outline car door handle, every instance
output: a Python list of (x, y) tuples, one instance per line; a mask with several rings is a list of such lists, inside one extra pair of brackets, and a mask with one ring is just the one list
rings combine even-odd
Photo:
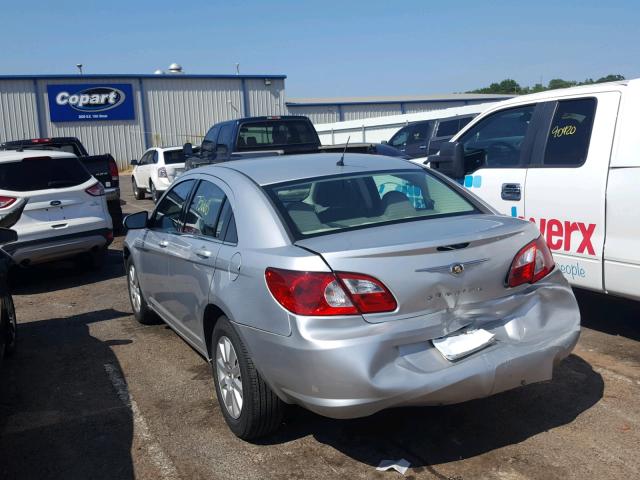
[(211, 252), (207, 250), (203, 249), (199, 249), (201, 250), (196, 251), (196, 255), (201, 258), (206, 259), (210, 258), (211, 256)]
[(419, 149), (426, 149), (427, 147), (426, 145), (423, 145), (419, 146)]
[(161, 248), (166, 248), (168, 245), (168, 241), (164, 240), (163, 240), (159, 242), (158, 245)]
[(512, 201), (521, 201), (521, 185), (518, 183), (506, 183), (502, 184), (501, 197), (503, 200)]

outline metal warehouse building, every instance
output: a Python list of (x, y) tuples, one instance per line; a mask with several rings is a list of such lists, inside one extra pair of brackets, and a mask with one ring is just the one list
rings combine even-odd
[(286, 102), (287, 109), (291, 114), (308, 116), (314, 124), (330, 123), (376, 117), (415, 113), (489, 102), (504, 100), (512, 97), (512, 95), (484, 94), (445, 94), (443, 95), (406, 96), (376, 97), (334, 98), (305, 98), (291, 99)]
[(295, 114), (309, 116), (315, 124), (433, 110), (503, 99), (510, 96), (491, 95), (457, 94), (410, 97), (382, 97), (339, 99), (294, 99), (285, 101), (285, 75), (199, 75), (172, 73), (166, 74), (70, 75), (0, 76), (0, 141), (65, 136), (78, 136), (91, 154), (112, 153), (121, 168), (126, 167), (131, 159), (138, 158), (147, 147), (181, 145), (188, 141), (198, 144), (210, 126), (217, 122), (247, 116)]
[[(122, 169), (134, 158), (138, 158), (146, 148), (156, 145), (181, 145), (187, 141), (198, 143), (209, 127), (214, 123), (244, 116), (277, 115), (286, 113), (284, 93), (284, 75), (203, 75), (168, 74), (164, 75), (81, 75), (29, 76), (0, 76), (0, 142), (29, 138), (41, 138), (61, 136), (74, 136), (80, 139), (91, 154), (111, 153)], [(96, 99), (96, 104), (80, 105), (83, 92), (90, 101)], [(113, 100), (114, 105), (100, 105), (100, 100)]]

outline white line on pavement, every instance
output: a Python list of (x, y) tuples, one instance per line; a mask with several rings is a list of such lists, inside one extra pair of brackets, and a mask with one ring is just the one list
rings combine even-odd
[(130, 395), (125, 381), (117, 367), (110, 363), (105, 363), (104, 368), (118, 396), (125, 406), (129, 407), (132, 413), (134, 425), (134, 431), (146, 445), (150, 457), (153, 463), (158, 469), (162, 479), (170, 480), (179, 478), (177, 471), (172, 462), (162, 449), (158, 442), (154, 439), (143, 416), (136, 402)]

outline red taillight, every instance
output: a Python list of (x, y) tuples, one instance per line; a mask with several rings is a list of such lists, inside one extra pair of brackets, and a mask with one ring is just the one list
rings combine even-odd
[(365, 275), (348, 273), (310, 272), (295, 271), (267, 268), (265, 275), (268, 288), (274, 297), (283, 307), (292, 312), (301, 315), (327, 316), (332, 315), (352, 315), (360, 313), (377, 313), (395, 310), (397, 304), (393, 296), (383, 284), (374, 278)]
[(514, 287), (526, 283), (534, 283), (541, 279), (551, 272), (555, 266), (552, 255), (543, 237), (539, 236), (536, 240), (532, 241), (520, 250), (513, 260), (508, 277), (508, 287)]
[(167, 172), (165, 167), (160, 167), (158, 170), (158, 177), (163, 178), (168, 178)]
[(119, 174), (117, 165), (114, 159), (112, 158), (110, 159), (109, 160), (109, 170), (111, 178), (114, 182), (119, 180)]
[(0, 196), (0, 209), (5, 208), (11, 205), (16, 201), (16, 197), (4, 196)]
[(105, 192), (104, 188), (101, 183), (98, 182), (91, 186), (85, 190), (89, 195), (96, 196), (101, 196), (105, 194)]
[(38, 143), (48, 143), (52, 140), (49, 138), (42, 138), (38, 139), (31, 139), (32, 143), (40, 144)]

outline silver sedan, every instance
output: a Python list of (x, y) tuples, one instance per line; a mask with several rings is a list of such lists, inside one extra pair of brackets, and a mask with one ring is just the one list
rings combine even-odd
[(388, 407), (449, 404), (479, 398), (552, 377), (554, 366), (571, 352), (578, 339), (580, 318), (575, 298), (534, 225), (519, 219), (496, 215), (492, 209), (458, 185), (422, 167), (387, 156), (326, 154), (240, 160), (196, 169), (180, 177), (164, 195), (149, 218), (145, 212), (127, 216), (124, 252), (131, 302), (137, 321), (148, 323), (159, 317), (212, 363), (215, 388), (227, 424), (236, 435), (247, 440), (268, 434), (278, 428), (286, 404), (297, 404), (331, 418), (363, 417)]

